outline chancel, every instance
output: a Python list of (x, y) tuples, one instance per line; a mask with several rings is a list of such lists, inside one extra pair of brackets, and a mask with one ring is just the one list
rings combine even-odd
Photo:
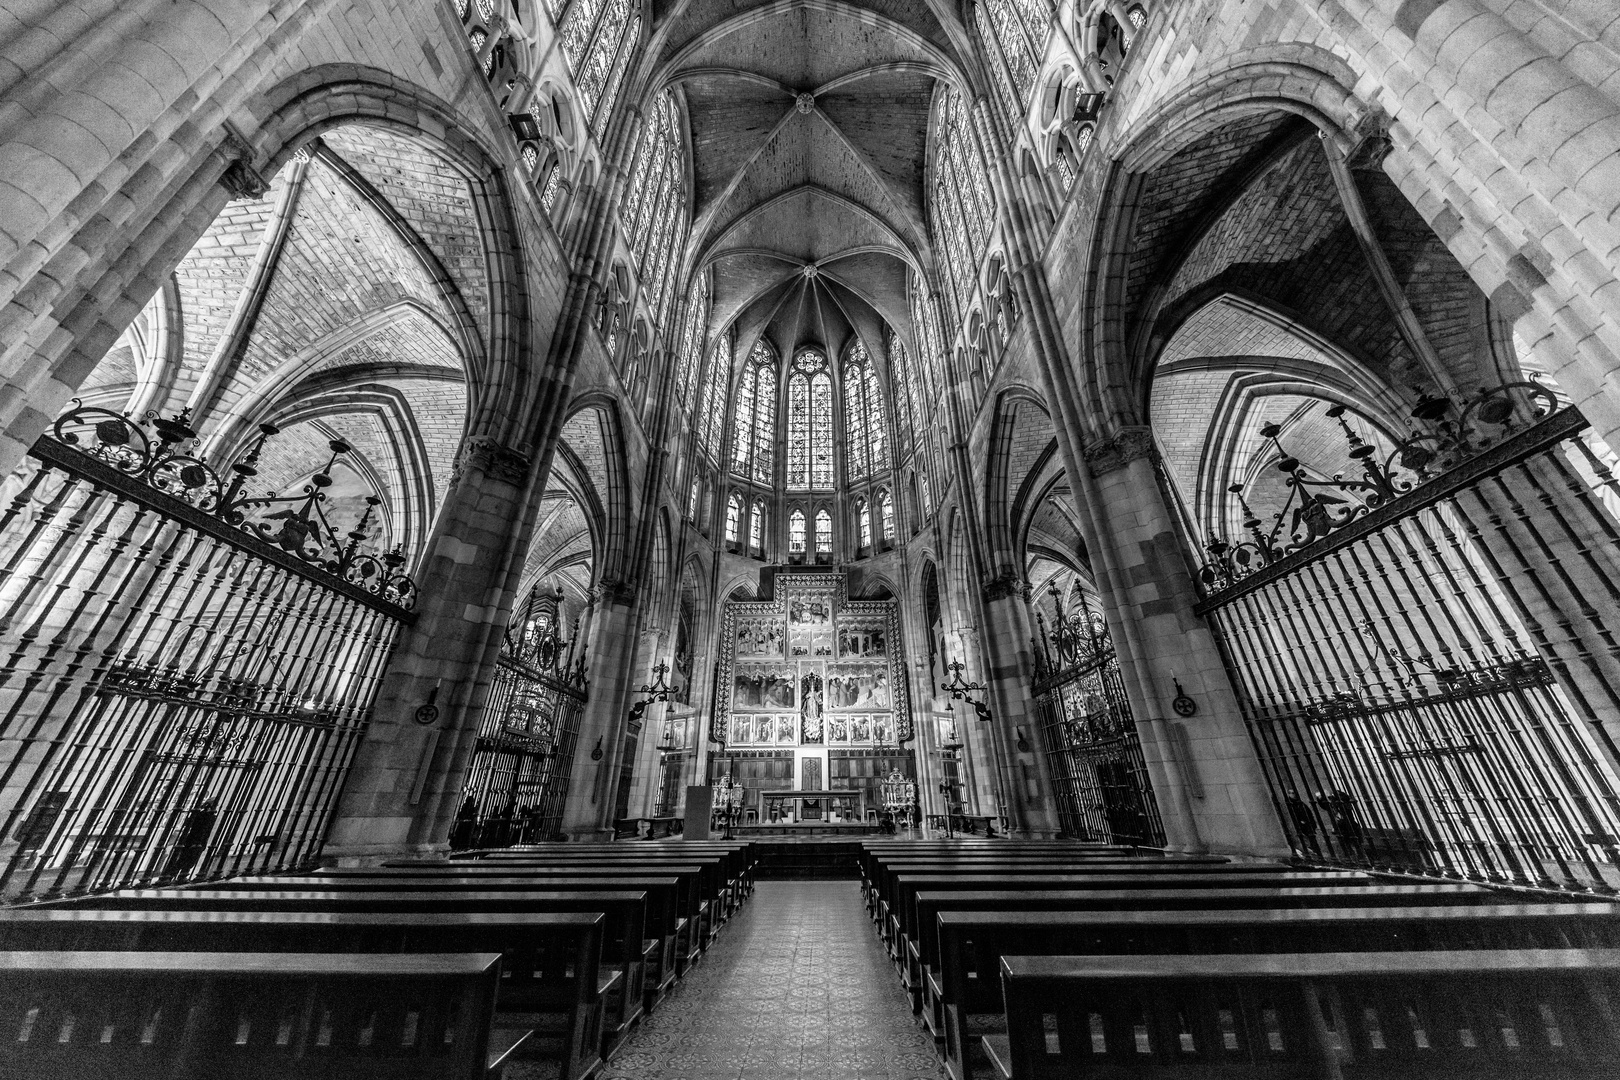
[(0, 0), (0, 1074), (9, 1077), (1034, 1080), (1080, 1077), (1613, 1077), (1620, 1050), (1620, 8), (1599, 0), (193, 0)]

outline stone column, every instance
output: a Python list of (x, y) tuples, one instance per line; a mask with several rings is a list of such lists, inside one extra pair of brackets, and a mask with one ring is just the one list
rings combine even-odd
[(575, 839), (604, 839), (611, 836), (614, 797), (622, 758), (631, 691), (628, 677), (636, 650), (634, 593), (618, 583), (604, 583), (593, 597), (588, 667), (589, 698), (583, 713), (569, 793), (563, 816), (562, 831)]
[[(986, 726), (995, 750), (997, 773), (995, 785), (1006, 807), (1010, 828), (1015, 835), (1051, 837), (1060, 831), (1046, 759), (1042, 753), (1032, 691), (1034, 676), (1027, 584), (1011, 578), (997, 578), (982, 589), (984, 665), (992, 689), (991, 722)], [(1029, 749), (1020, 749), (1019, 729), (1024, 732), (1023, 745)]]
[[(416, 622), (402, 632), (380, 690), (370, 726), (359, 747), (336, 810), (323, 857), (340, 864), (443, 846), (457, 806), (461, 777), (471, 751), (522, 564), (537, 475), (526, 455), (482, 437), (464, 443), (452, 484), (417, 578), (420, 588)], [(425, 724), (417, 712), (432, 697), (437, 714)]]
[[(1157, 478), (1149, 429), (1128, 428), (1113, 438), (1086, 446), (1082, 500), (1097, 533), (1092, 557), (1103, 565), (1099, 584), (1168, 844), (1176, 850), (1286, 855), (1289, 849), (1212, 631), (1192, 610), (1197, 596), (1171, 510)], [(1171, 708), (1177, 679), (1198, 710), (1192, 717), (1178, 717)]]

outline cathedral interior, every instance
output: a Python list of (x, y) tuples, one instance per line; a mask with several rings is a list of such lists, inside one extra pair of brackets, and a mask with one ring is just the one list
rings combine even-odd
[(561, 0), (0, 0), (0, 1048), (7, 1075), (1040, 1080), (1085, 1076), (1610, 1077), (1620, 1040), (1620, 282), (1620, 10), (1607, 0)]

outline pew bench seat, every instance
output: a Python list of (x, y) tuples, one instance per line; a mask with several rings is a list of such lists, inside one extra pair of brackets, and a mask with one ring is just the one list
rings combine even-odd
[(1198, 1078), (1378, 1080), (1503, 1080), (1562, 1080), (1613, 1076), (1620, 1047), (1620, 1018), (1613, 1007), (1620, 990), (1620, 949), (1511, 949), (1385, 953), (1316, 953), (1177, 956), (1002, 957), (1001, 970), (1007, 1022), (1006, 1042), (979, 1043), (1005, 1080), (1074, 1080), (1085, 1077)]
[(492, 1022), (501, 962), (497, 953), (384, 955), (299, 953), (0, 951), (0, 1075), (37, 1080), (284, 1080), (496, 1080), (531, 1035), (506, 1028), (492, 1041)]

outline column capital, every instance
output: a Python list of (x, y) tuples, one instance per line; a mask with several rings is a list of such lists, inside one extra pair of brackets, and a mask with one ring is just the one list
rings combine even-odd
[(489, 436), (469, 436), (462, 445), (452, 472), (452, 479), (458, 478), (470, 469), (480, 471), (491, 478), (516, 486), (521, 485), (527, 477), (532, 462), (527, 454), (509, 447)]
[(1146, 426), (1131, 426), (1122, 428), (1112, 435), (1088, 444), (1083, 448), (1083, 456), (1092, 477), (1099, 477), (1123, 468), (1136, 459), (1152, 456), (1153, 450), (1152, 429)]

